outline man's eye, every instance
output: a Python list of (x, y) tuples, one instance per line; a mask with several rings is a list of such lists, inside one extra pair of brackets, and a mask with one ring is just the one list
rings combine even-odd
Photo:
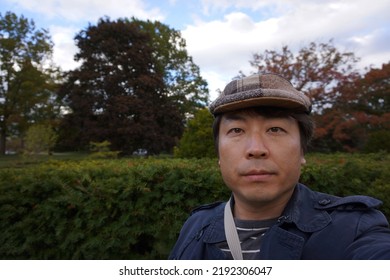
[(242, 132), (243, 130), (240, 128), (233, 128), (229, 130), (228, 133), (238, 134)]
[(271, 127), (269, 130), (269, 132), (274, 133), (280, 133), (285, 131), (285, 130), (279, 127)]

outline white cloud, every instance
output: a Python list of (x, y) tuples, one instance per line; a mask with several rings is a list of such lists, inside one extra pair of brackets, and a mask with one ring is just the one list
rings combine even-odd
[(370, 66), (379, 67), (384, 63), (390, 63), (390, 51), (389, 47), (390, 41), (390, 30), (385, 28), (378, 28), (370, 33), (361, 35), (351, 36), (349, 40), (350, 46), (353, 50), (359, 50), (360, 56), (362, 59), (359, 64), (361, 68)]
[[(250, 17), (242, 13), (232, 13), (225, 16), (223, 20), (199, 23), (195, 26), (188, 26), (182, 33), (187, 42), (187, 48), (190, 55), (194, 57), (194, 61), (199, 65), (203, 75), (209, 82), (211, 94), (213, 95), (218, 88), (222, 90), (225, 84), (238, 74), (240, 70), (247, 72), (251, 70), (249, 62), (253, 53), (259, 50), (259, 46), (269, 46), (273, 36), (277, 30), (278, 18), (256, 23), (252, 21)], [(224, 85), (216, 88), (212, 85)]]
[[(181, 31), (187, 42), (187, 50), (199, 66), (203, 77), (208, 81), (212, 100), (216, 97), (216, 89), (221, 89), (241, 70), (247, 74), (255, 70), (250, 67), (249, 61), (255, 52), (262, 52), (266, 49), (280, 49), (283, 44), (295, 50), (312, 41), (327, 41), (333, 37), (335, 43), (342, 51), (349, 50), (362, 58), (361, 67), (373, 64), (378, 66), (390, 60), (390, 19), (388, 15), (390, 8), (390, 0), (263, 0), (259, 1), (247, 0), (197, 0), (200, 7), (176, 16), (177, 20), (188, 20), (180, 24), (187, 27)], [(53, 21), (50, 30), (55, 46), (54, 59), (63, 69), (70, 70), (76, 65), (73, 59), (76, 49), (73, 39), (76, 33), (87, 26), (87, 22), (96, 23), (98, 19), (106, 15), (112, 19), (134, 16), (141, 19), (159, 20), (164, 23), (164, 15), (162, 11), (184, 0), (109, 0), (7, 0), (17, 6)]]
[(365, 0), (325, 1), (293, 0), (255, 1), (244, 0), (238, 1), (229, 0), (219, 1), (203, 0), (204, 10), (208, 12), (218, 9), (226, 10), (230, 7), (245, 7), (254, 10), (259, 8), (258, 3), (273, 5), (275, 12), (271, 18), (255, 21), (253, 14), (240, 12), (233, 12), (226, 15), (222, 18), (207, 22), (199, 20), (192, 25), (188, 25), (182, 33), (187, 41), (188, 50), (202, 70), (202, 75), (208, 80), (212, 100), (216, 97), (215, 92), (217, 85), (220, 90), (241, 70), (248, 74), (255, 69), (250, 69), (249, 62), (254, 52), (261, 52), (267, 49), (280, 49), (282, 45), (287, 45), (293, 49), (297, 49), (310, 42), (315, 41), (325, 42), (333, 38), (337, 47), (342, 51), (349, 50), (354, 52), (358, 57), (362, 57), (361, 68), (370, 64), (380, 65), (390, 59), (388, 48), (390, 41), (390, 27), (388, 15), (390, 8), (390, 1), (381, 0), (373, 2)]
[(42, 14), (44, 16), (52, 19), (59, 18), (74, 22), (96, 22), (98, 18), (106, 15), (116, 19), (120, 17), (129, 17), (134, 16), (141, 19), (164, 20), (159, 8), (150, 8), (146, 5), (144, 0), (62, 0), (31, 0), (27, 1), (23, 0), (12, 0), (9, 2), (12, 2), (24, 9)]
[(52, 39), (54, 43), (54, 48), (53, 59), (56, 65), (61, 66), (62, 70), (66, 71), (71, 70), (75, 68), (80, 65), (74, 60), (74, 55), (77, 51), (77, 48), (73, 39), (77, 32), (79, 32), (78, 28), (67, 27), (55, 26), (51, 26), (50, 31), (52, 34)]
[(98, 19), (106, 15), (113, 19), (128, 17), (129, 18), (133, 16), (141, 19), (160, 20), (164, 19), (159, 8), (148, 7), (143, 0), (44, 0), (31, 0), (27, 1), (21, 0), (10, 0), (14, 5), (43, 17), (47, 21), (55, 22), (49, 28), (50, 33), (54, 44), (53, 59), (56, 65), (60, 65), (63, 70), (71, 70), (78, 66), (78, 63), (74, 61), (74, 56), (77, 51), (74, 40), (75, 35), (83, 29), (87, 28), (88, 23), (96, 24)]
[(275, 3), (275, 1), (271, 0), (256, 1), (250, 0), (217, 0), (219, 1), (211, 0), (201, 0), (202, 10), (205, 15), (207, 15), (211, 14), (216, 11), (225, 11), (230, 8), (239, 9), (244, 8), (248, 8), (253, 10), (257, 10), (261, 8)]

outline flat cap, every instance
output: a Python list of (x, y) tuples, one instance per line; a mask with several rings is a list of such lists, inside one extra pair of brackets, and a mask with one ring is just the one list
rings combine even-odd
[(224, 90), (215, 101), (210, 104), (209, 109), (212, 114), (215, 115), (226, 112), (252, 107), (267, 106), (286, 108), (309, 114), (311, 111), (311, 102), (309, 98), (301, 92), (295, 89), (291, 83), (280, 75), (269, 73), (271, 74), (257, 74), (242, 78), (243, 79), (234, 80), (227, 84)]

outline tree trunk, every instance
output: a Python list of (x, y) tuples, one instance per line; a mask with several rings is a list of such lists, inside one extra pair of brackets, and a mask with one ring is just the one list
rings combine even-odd
[(3, 127), (0, 132), (0, 155), (5, 155), (6, 149), (6, 131)]

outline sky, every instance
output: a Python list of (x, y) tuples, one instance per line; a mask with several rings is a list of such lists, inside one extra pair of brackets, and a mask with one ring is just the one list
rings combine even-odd
[(53, 61), (65, 71), (74, 69), (79, 65), (73, 60), (74, 54), (78, 51), (73, 39), (77, 33), (87, 28), (89, 24), (96, 25), (100, 18), (107, 16), (113, 21), (119, 18), (129, 18), (133, 17), (143, 20), (157, 20), (180, 32), (187, 43), (187, 51), (199, 67), (203, 78), (208, 82), (211, 100), (216, 98), (218, 89), (223, 90), (224, 86), (241, 71), (247, 75), (256, 70), (249, 63), (254, 53), (262, 53), (266, 50), (280, 50), (284, 44), (293, 50), (298, 50), (312, 42), (327, 42), (332, 39), (335, 46), (341, 51), (352, 51), (360, 60), (358, 68), (362, 70), (366, 67), (380, 68), (382, 64), (390, 62), (390, 0), (181, 0), (0, 0), (0, 12), (3, 16), (8, 11), (35, 21), (37, 29), (48, 29), (54, 44)]

